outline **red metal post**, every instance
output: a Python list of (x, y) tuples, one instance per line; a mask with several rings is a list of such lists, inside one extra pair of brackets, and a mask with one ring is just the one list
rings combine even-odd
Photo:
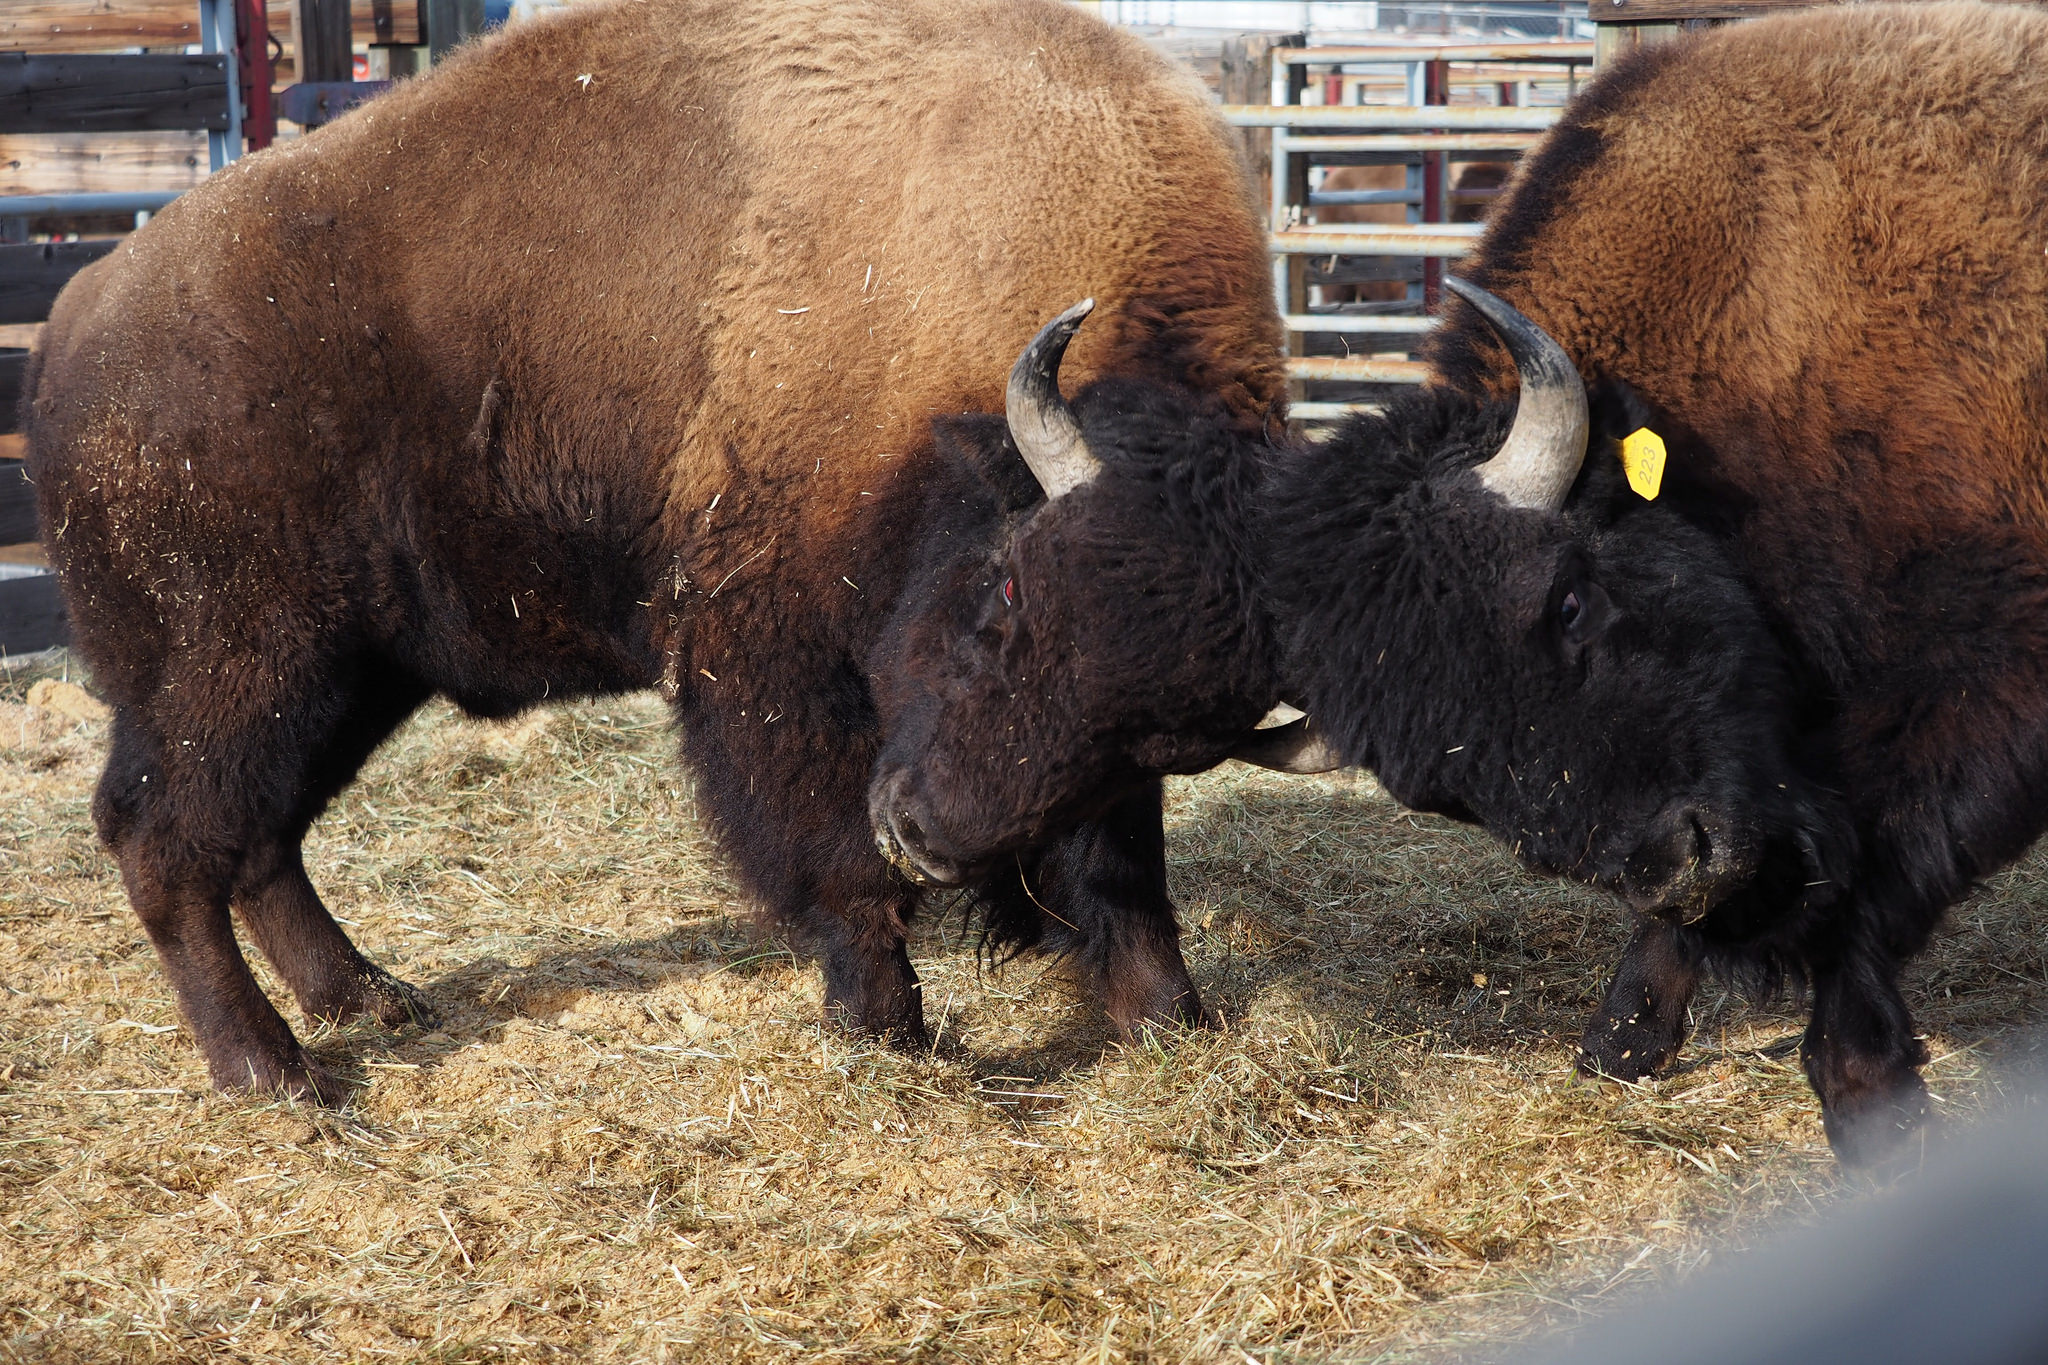
[[(1449, 221), (1448, 168), (1448, 152), (1425, 152), (1422, 161), (1423, 201), (1421, 218), (1424, 223), (1440, 223)], [(1447, 105), (1449, 101), (1449, 62), (1444, 60), (1432, 60), (1424, 64), (1424, 104), (1429, 105)], [(1426, 258), (1423, 263), (1423, 300), (1425, 312), (1434, 313), (1438, 310), (1442, 288), (1443, 262), (1441, 258)]]
[(273, 142), (276, 131), (276, 116), (272, 96), (274, 73), (264, 0), (236, 0), (236, 44), (239, 82), (245, 105), (243, 129), (248, 151), (260, 150)]

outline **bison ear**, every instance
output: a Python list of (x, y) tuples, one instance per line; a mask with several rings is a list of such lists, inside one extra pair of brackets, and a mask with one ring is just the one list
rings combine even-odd
[(1566, 522), (1580, 532), (1610, 525), (1624, 514), (1647, 505), (1630, 489), (1620, 449), (1622, 439), (1644, 426), (1665, 435), (1666, 427), (1657, 411), (1638, 391), (1623, 381), (1606, 379), (1589, 391), (1589, 453), (1565, 507)]
[(968, 470), (986, 488), (1005, 516), (1021, 512), (1043, 501), (1043, 491), (1011, 439), (1005, 418), (998, 415), (973, 413), (934, 418), (931, 425), (940, 459), (954, 461)]
[(1610, 378), (1600, 381), (1589, 392), (1590, 426), (1596, 438), (1616, 442), (1642, 427), (1660, 429), (1658, 414), (1647, 399), (1631, 385), (1624, 381)]

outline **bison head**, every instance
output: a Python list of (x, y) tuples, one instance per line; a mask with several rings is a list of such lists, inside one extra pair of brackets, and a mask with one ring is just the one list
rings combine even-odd
[[(1277, 699), (1271, 632), (1256, 596), (1247, 541), (1265, 441), (1205, 396), (1161, 384), (1106, 380), (1079, 392), (1070, 408), (1056, 385), (1060, 356), (1090, 307), (1085, 302), (1052, 321), (1025, 349), (1011, 372), (1004, 418), (967, 417), (935, 423), (943, 473), (929, 492), (918, 566), (870, 669), (888, 738), (869, 793), (873, 826), (883, 854), (913, 878), (952, 884), (1001, 856), (1040, 842), (1158, 774), (1202, 771), (1236, 751)], [(1256, 756), (1280, 765), (1293, 761), (1291, 738), (1259, 732)]]
[(1790, 663), (1724, 543), (1673, 505), (1684, 499), (1645, 500), (1629, 489), (1609, 443), (1589, 466), (1586, 387), (1560, 346), (1511, 306), (1461, 281), (1449, 281), (1503, 338), (1522, 378), (1518, 405), (1426, 389), (1279, 463), (1266, 494), (1267, 591), (1279, 620), (1288, 681), (1343, 755), (1373, 770), (1399, 801), (1482, 824), (1531, 866), (1614, 888), (1640, 908), (1694, 919), (1770, 866), (1773, 884), (1823, 883), (1840, 850), (1830, 798), (1801, 784), (1793, 752)]

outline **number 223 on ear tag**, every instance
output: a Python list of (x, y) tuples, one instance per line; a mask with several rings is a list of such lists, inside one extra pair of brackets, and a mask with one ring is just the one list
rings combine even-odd
[(1648, 428), (1639, 428), (1621, 441), (1621, 456), (1629, 486), (1645, 500), (1653, 500), (1658, 496), (1666, 461), (1666, 448), (1663, 439)]

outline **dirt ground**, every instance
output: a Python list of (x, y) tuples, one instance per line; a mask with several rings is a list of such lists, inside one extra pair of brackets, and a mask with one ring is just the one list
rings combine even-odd
[[(1799, 1011), (1707, 995), (1676, 1075), (1636, 1089), (1575, 1083), (1569, 1045), (1625, 929), (1611, 903), (1527, 876), (1466, 830), (1401, 811), (1366, 780), (1288, 779), (1232, 767), (1171, 788), (1170, 851), (1194, 974), (1229, 1025), (1206, 1034), (1123, 1047), (1040, 960), (986, 971), (958, 914), (937, 902), (915, 951), (940, 1040), (929, 1056), (895, 1056), (821, 1033), (817, 971), (761, 935), (697, 823), (658, 701), (641, 695), (481, 726), (434, 706), (390, 743), (308, 841), (313, 876), (359, 944), (429, 993), (444, 1017), (434, 1032), (325, 1031), (314, 1049), (363, 1088), (339, 1111), (214, 1095), (88, 818), (106, 725), (58, 657), (0, 673), (0, 1361), (872, 1360), (1241, 1362), (1495, 1359), (1532, 1334), (1601, 1311), (1855, 1191), (1834, 1168), (1794, 1054)], [(2028, 1064), (2026, 1029), (2048, 1001), (2039, 911), (2048, 865), (2039, 854), (1967, 903), (1909, 984), (1935, 1059), (1928, 1073), (1950, 1126), (1992, 1102)]]

